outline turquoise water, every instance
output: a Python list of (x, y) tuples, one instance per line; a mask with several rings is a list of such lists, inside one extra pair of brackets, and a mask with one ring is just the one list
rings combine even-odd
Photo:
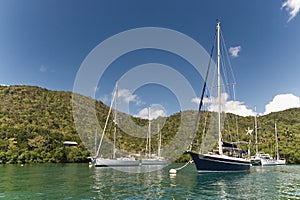
[(300, 166), (255, 167), (252, 167), (250, 172), (244, 173), (208, 174), (197, 174), (194, 166), (190, 165), (178, 172), (177, 176), (170, 176), (168, 172), (170, 168), (178, 167), (181, 165), (169, 166), (161, 170), (149, 173), (127, 173), (108, 168), (89, 168), (87, 164), (42, 164), (40, 165), (0, 165), (0, 199), (89, 199), (214, 199), (300, 199)]

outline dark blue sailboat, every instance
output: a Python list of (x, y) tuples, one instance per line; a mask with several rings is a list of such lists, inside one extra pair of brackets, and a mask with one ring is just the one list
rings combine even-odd
[[(220, 63), (220, 56), (221, 58), (220, 49), (220, 23), (218, 20), (216, 29), (217, 37), (217, 57), (218, 93), (218, 150), (210, 153), (205, 154), (194, 152), (190, 150), (187, 151), (191, 156), (199, 173), (206, 172), (229, 172), (248, 171), (250, 168), (250, 160), (243, 157), (245, 151), (239, 150), (236, 144), (232, 144), (228, 143), (222, 141), (221, 122), (221, 86)], [(196, 128), (199, 120), (200, 112), (203, 102), (204, 93), (206, 88), (206, 84), (208, 73), (207, 72), (200, 102), (196, 125)], [(230, 152), (226, 156), (222, 151)], [(194, 134), (197, 132), (195, 127)]]
[(243, 158), (233, 157), (225, 155), (216, 154), (210, 153), (212, 154), (200, 154), (192, 152), (189, 152), (192, 158), (199, 173), (212, 172), (223, 172), (242, 171), (246, 171), (250, 169), (250, 161)]

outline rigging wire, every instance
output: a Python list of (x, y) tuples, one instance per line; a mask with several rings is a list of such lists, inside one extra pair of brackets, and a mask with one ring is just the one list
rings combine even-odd
[[(221, 40), (223, 44), (224, 48), (224, 52), (226, 52), (222, 55), (226, 55), (226, 59), (229, 67), (230, 73), (230, 75), (233, 79), (233, 83), (231, 83), (235, 85), (236, 83), (235, 77), (233, 71), (232, 65), (231, 64), (230, 59), (228, 55), (229, 55), (228, 51), (226, 47), (226, 44), (222, 33), (222, 29), (221, 31)], [(225, 58), (224, 59), (225, 61)]]
[(190, 148), (191, 151), (192, 147), (195, 137), (197, 130), (200, 117), (200, 112), (203, 104), (203, 100), (206, 88), (207, 81), (210, 68), (212, 60), (212, 56), (215, 44), (216, 37), (217, 33), (217, 31), (216, 31), (214, 36), (213, 43), (210, 55), (209, 64), (208, 62), (208, 67), (205, 78), (204, 83), (204, 84), (201, 95), (201, 99), (200, 99), (198, 111), (195, 125), (193, 132), (192, 141), (191, 139)]
[[(192, 140), (191, 141), (189, 146), (189, 150), (191, 151), (195, 138), (198, 127), (200, 117), (200, 113), (203, 103), (203, 99), (205, 94), (207, 82), (209, 72), (212, 60), (213, 53), (215, 44), (215, 42), (217, 34), (217, 29), (214, 36), (211, 52), (210, 55), (209, 64), (208, 62), (208, 67), (205, 78), (204, 83), (201, 94), (201, 99), (200, 99), (198, 111), (195, 126), (193, 132)], [(192, 159), (186, 163), (186, 164), (181, 167), (173, 169), (170, 169), (169, 172), (171, 174), (176, 174), (176, 172), (184, 168), (190, 163), (192, 162)]]
[[(223, 46), (225, 54), (222, 55), (226, 55), (226, 59), (228, 64), (228, 67), (230, 71), (230, 77), (232, 77), (232, 80), (233, 78), (231, 85), (232, 83), (232, 90), (233, 100), (235, 103), (236, 99), (236, 88), (235, 90), (236, 82), (235, 77), (234, 75), (232, 66), (230, 60), (227, 48), (226, 47), (225, 39), (224, 38), (222, 32), (221, 33), (221, 39)], [(237, 140), (239, 143), (239, 134), (238, 121), (238, 117), (235, 113), (235, 122), (236, 130)], [(228, 78), (228, 82), (229, 84), (229, 80)], [(228, 74), (228, 73), (229, 72), (225, 73)], [(227, 69), (226, 67), (225, 69)], [(224, 59), (225, 61), (225, 58)]]
[(116, 94), (116, 88), (115, 88), (113, 93), (113, 97), (111, 101), (110, 107), (106, 120), (105, 125), (103, 129), (101, 138), (99, 144), (96, 155), (95, 154), (95, 158), (97, 158), (99, 154), (100, 150), (103, 140), (106, 129), (109, 119), (110, 114), (112, 109), (112, 105), (113, 105)]

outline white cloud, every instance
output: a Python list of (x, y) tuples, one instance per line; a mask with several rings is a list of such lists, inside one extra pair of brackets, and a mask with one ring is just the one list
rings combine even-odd
[(151, 105), (150, 110), (150, 115), (149, 112), (149, 108), (143, 108), (143, 109), (139, 111), (137, 115), (133, 115), (136, 117), (142, 118), (144, 119), (148, 119), (150, 117), (151, 120), (154, 119), (158, 118), (159, 116), (164, 117), (166, 116), (166, 113), (162, 106), (158, 105)]
[[(229, 96), (227, 93), (222, 93), (221, 96), (221, 107), (222, 111), (227, 113), (231, 113), (242, 116), (254, 116), (255, 114), (255, 112), (253, 110), (249, 109), (245, 106), (243, 102), (238, 101), (228, 100)], [(206, 105), (209, 111), (218, 111), (218, 99), (215, 97), (211, 97), (209, 98), (204, 98), (203, 101), (204, 105)], [(199, 98), (193, 98), (191, 102), (199, 104), (200, 100)]]
[(191, 102), (194, 103), (199, 104), (200, 102), (200, 98), (196, 97), (192, 99)]
[(134, 102), (138, 105), (141, 105), (143, 103), (138, 96), (133, 94), (127, 89), (120, 89), (118, 92), (118, 98), (122, 101), (126, 103), (133, 102)]
[(288, 23), (291, 20), (299, 13), (300, 9), (300, 0), (288, 0), (283, 3), (281, 8), (285, 8), (289, 13), (290, 17), (289, 16)]
[[(131, 102), (135, 103), (137, 105), (142, 105), (143, 103), (138, 96), (133, 94), (127, 89), (119, 89), (118, 92), (118, 99), (119, 103), (123, 103), (127, 104)], [(110, 103), (112, 98), (113, 94), (109, 95), (105, 95), (100, 98), (102, 102), (106, 103)], [(98, 87), (94, 87), (93, 89), (96, 93), (99, 89)]]
[(9, 86), (11, 85), (4, 84), (0, 84), (0, 86)]
[(44, 72), (43, 73), (48, 71), (48, 67), (47, 67), (43, 65), (41, 65), (39, 69), (40, 72)]
[(268, 103), (265, 107), (265, 113), (263, 114), (268, 114), (272, 112), (276, 112), (284, 110), (291, 108), (300, 107), (300, 98), (292, 94), (278, 94), (280, 95), (276, 95), (271, 102)]
[(237, 101), (227, 101), (225, 104), (224, 109), (223, 107), (224, 112), (231, 113), (242, 116), (254, 116), (255, 114), (255, 112), (253, 110), (249, 109), (245, 106), (243, 102)]
[(230, 55), (235, 58), (239, 56), (239, 52), (241, 51), (241, 46), (237, 46), (235, 47), (230, 47), (229, 50)]

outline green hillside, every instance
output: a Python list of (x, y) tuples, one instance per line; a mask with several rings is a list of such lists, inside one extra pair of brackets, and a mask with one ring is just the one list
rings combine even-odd
[[(97, 126), (83, 117), (81, 121), (82, 127), (80, 137), (77, 132), (78, 128), (74, 126), (73, 111), (83, 115), (91, 110), (83, 106), (76, 111), (72, 110), (72, 92), (54, 91), (32, 86), (0, 86), (0, 163), (34, 163), (57, 162), (86, 162), (86, 158), (95, 154), (95, 133), (98, 142), (102, 133), (101, 129), (104, 125), (109, 108), (99, 101), (94, 100), (88, 97), (80, 96), (83, 101), (94, 102), (97, 119)], [(274, 125), (276, 121), (279, 135), (279, 154), (288, 160), (288, 163), (300, 163), (300, 109), (297, 108), (258, 117), (258, 132), (259, 150), (264, 152), (273, 154), (275, 148), (274, 144), (275, 140)], [(151, 122), (151, 129), (153, 133), (152, 142), (152, 152), (156, 152), (158, 135), (157, 131), (158, 123), (161, 127), (163, 155), (169, 157), (174, 154), (181, 155), (183, 150), (186, 149), (191, 140), (196, 118), (196, 111), (185, 111), (173, 115), (167, 118), (159, 118)], [(117, 130), (117, 140), (118, 154), (133, 153), (145, 154), (146, 138), (148, 121), (119, 113), (119, 124), (121, 128)], [(254, 129), (254, 118), (237, 116), (232, 114), (227, 114), (223, 128), (225, 141), (252, 141), (251, 152), (254, 153), (254, 135), (247, 135), (245, 129)], [(202, 112), (197, 136), (194, 141), (194, 148), (199, 147), (202, 142), (202, 134), (206, 135), (206, 142), (212, 140), (210, 132), (214, 132), (215, 114), (208, 112)], [(112, 151), (111, 145), (113, 136), (113, 125), (111, 117), (108, 124), (106, 136), (100, 154), (109, 157)], [(68, 148), (63, 146), (63, 141), (76, 141), (79, 146)], [(186, 155), (179, 158), (178, 161), (189, 159)], [(242, 146), (245, 150), (247, 145)]]

